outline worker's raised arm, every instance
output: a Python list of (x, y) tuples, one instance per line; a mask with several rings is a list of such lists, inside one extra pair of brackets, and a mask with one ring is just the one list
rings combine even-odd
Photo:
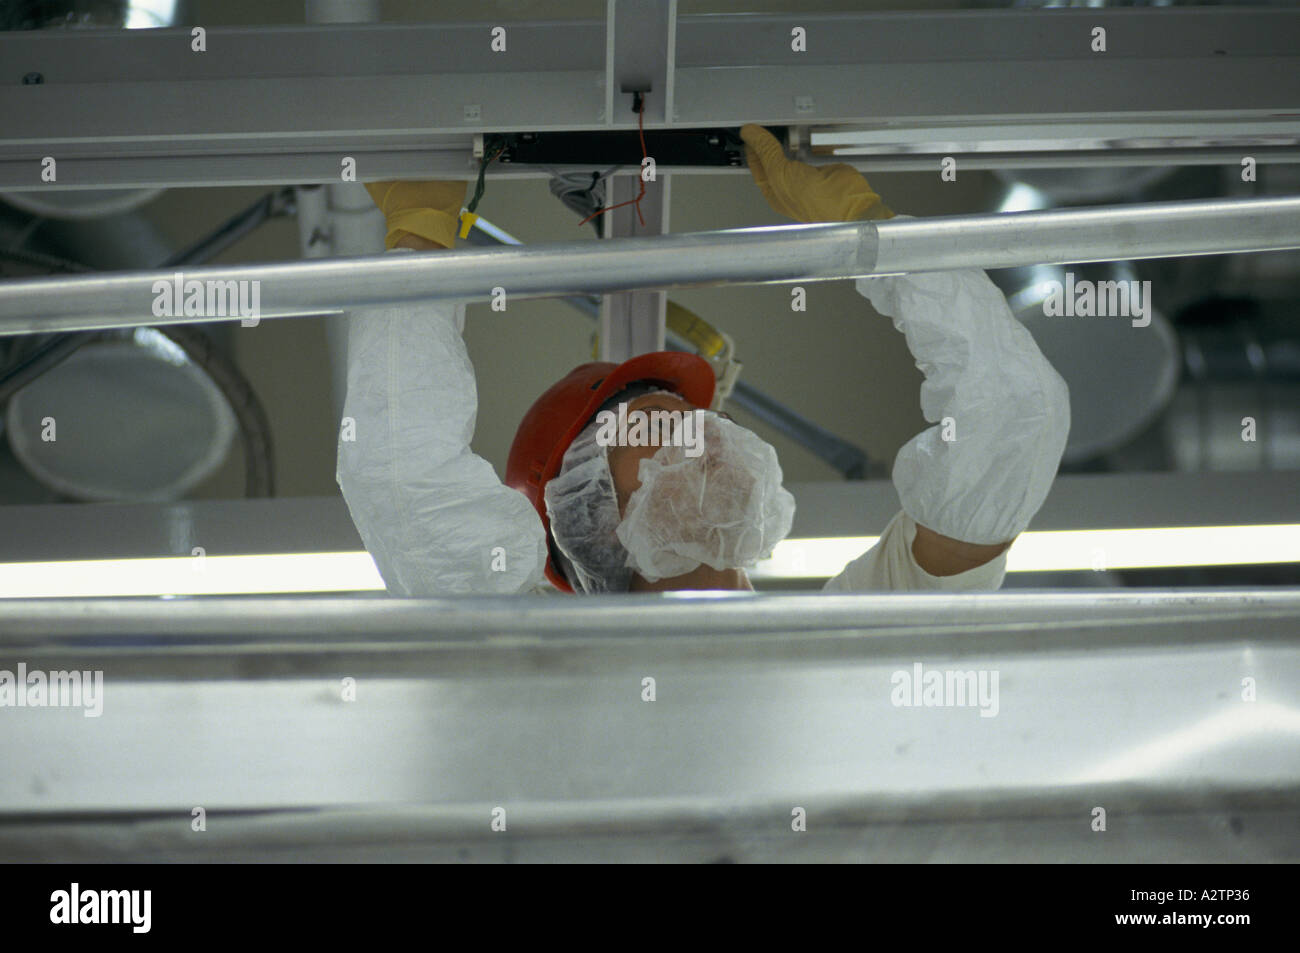
[(1046, 498), (1066, 444), (1070, 420), (1068, 387), (1038, 348), (1029, 332), (1013, 316), (1003, 294), (982, 271), (964, 270), (857, 280), (857, 290), (902, 333), (925, 379), (921, 387), (921, 410), (932, 426), (905, 444), (894, 461), (893, 479), (905, 512), (919, 526), (912, 550), (919, 564), (936, 577), (961, 573), (997, 557), (1026, 526)]
[[(886, 588), (997, 588), (1006, 564), (1001, 556), (1044, 502), (1064, 449), (1069, 427), (1069, 389), (1010, 310), (1003, 295), (982, 271), (966, 270), (857, 280), (856, 288), (901, 331), (925, 379), (921, 391), (922, 413), (934, 425), (907, 443), (898, 454), (892, 474), (904, 511), (887, 527), (877, 545), (828, 584), (829, 589)], [(786, 158), (779, 142), (760, 126), (746, 125), (741, 133), (755, 182), (776, 211), (803, 222), (887, 219), (896, 217), (858, 172), (845, 163), (816, 167)]]
[[(408, 306), (357, 311), (349, 316), (347, 393), (338, 451), (337, 478), (353, 520), (389, 591), (394, 595), (503, 594), (529, 590), (541, 583), (546, 556), (544, 531), (537, 513), (522, 494), (503, 485), (490, 463), (469, 450), (477, 412), (474, 372), (463, 341), (464, 303), (431, 302)], [(385, 183), (367, 187), (389, 219), (389, 253), (406, 254), (452, 247), (456, 218), (465, 190), (465, 183)]]

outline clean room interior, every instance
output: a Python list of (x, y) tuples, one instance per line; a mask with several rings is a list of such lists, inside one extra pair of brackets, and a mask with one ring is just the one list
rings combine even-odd
[[(0, 856), (6, 859), (683, 860), (1294, 861), (1300, 768), (1300, 211), (1300, 12), (1285, 4), (807, 3), (632, 2), (341, 3), (177, 1), (173, 4), (6, 3), (0, 144), (0, 519), (0, 668), (103, 670), (103, 712), (94, 728), (17, 709), (0, 743)], [(1069, 434), (1045, 499), (1010, 546), (999, 591), (833, 595), (817, 591), (879, 538), (900, 508), (893, 461), (924, 430), (922, 360), (848, 278), (691, 281), (595, 294), (468, 302), (462, 332), (478, 399), (470, 448), (504, 479), (518, 427), (536, 398), (575, 364), (631, 359), (682, 308), (726, 337), (741, 368), (723, 411), (773, 449), (795, 508), (790, 532), (748, 572), (755, 594), (387, 594), (338, 485), (351, 301), (286, 317), (268, 277), (261, 321), (189, 321), (171, 338), (145, 313), (62, 318), (60, 288), (118, 273), (238, 275), (237, 267), (382, 255), (389, 223), (358, 182), (475, 179), (489, 136), (508, 135), (511, 161), (487, 164), (476, 229), (456, 249), (659, 240), (659, 235), (790, 227), (764, 196), (738, 150), (746, 122), (779, 134), (787, 161), (850, 164), (897, 215), (952, 223), (948, 234), (916, 238), (985, 272), (1069, 391)], [(636, 132), (627, 69), (656, 77), (644, 99), (648, 129), (697, 130), (697, 163), (660, 163), (642, 228), (630, 208), (606, 214), (603, 238), (560, 193), (590, 171), (607, 171), (605, 201), (636, 194), (636, 164), (531, 159), (575, 152), (567, 132)], [(419, 63), (400, 27), (547, 36), (552, 48), (490, 75), (473, 59)], [(1002, 698), (982, 711), (931, 711), (890, 688), (942, 666), (997, 674)], [(187, 37), (207, 30), (207, 57), (184, 89), (221, 109), (187, 116), (159, 58), (127, 34)], [(1053, 52), (1089, 15), (1104, 19), (1115, 75), (1060, 94), (1096, 62)], [(1084, 285), (1133, 289), (1123, 314), (1089, 314), (1073, 290)], [(751, 45), (807, 21), (810, 65)], [(1050, 213), (996, 249), (981, 216)], [(1132, 821), (1107, 840), (1087, 825), (1101, 802)], [(233, 819), (218, 838), (190, 837), (192, 809)], [(827, 834), (781, 840), (796, 802)], [(490, 838), (493, 806), (517, 816), (511, 846)], [(1156, 235), (1168, 203), (1187, 203), (1185, 226)], [(77, 766), (50, 771), (36, 751), (74, 752)], [(430, 108), (386, 99), (395, 89), (430, 93)], [(376, 768), (362, 776), (341, 769), (367, 750)], [(893, 217), (870, 235), (920, 235)], [(1132, 258), (1091, 250), (1121, 235)], [(44, 156), (58, 157), (59, 179), (39, 180)], [(355, 153), (354, 180), (327, 172)], [(1012, 373), (1007, 364), (977, 368), (988, 382)], [(897, 42), (852, 48), (868, 30)], [(106, 283), (77, 293), (118, 301)]]

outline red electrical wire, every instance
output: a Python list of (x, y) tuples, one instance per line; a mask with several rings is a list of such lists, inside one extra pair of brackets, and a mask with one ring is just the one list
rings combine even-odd
[[(645, 193), (645, 179), (643, 173), (640, 177), (640, 189), (637, 197), (614, 206), (599, 209), (580, 222), (580, 227), (599, 215), (628, 204), (635, 204), (637, 213), (641, 226), (645, 228), (645, 222), (639, 204)], [(647, 153), (644, 138), (643, 121), (645, 106), (645, 93), (640, 95), (640, 107), (638, 111), (638, 128), (643, 154), (643, 160), (647, 157)]]

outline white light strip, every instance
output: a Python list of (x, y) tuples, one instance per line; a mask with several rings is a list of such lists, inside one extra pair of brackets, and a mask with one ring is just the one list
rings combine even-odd
[(1298, 141), (1293, 127), (1285, 120), (1242, 120), (1226, 130), (1221, 122), (1205, 121), (1160, 122), (1156, 121), (1069, 123), (949, 125), (907, 128), (896, 126), (867, 129), (841, 128), (810, 132), (809, 148), (831, 148), (834, 156), (950, 152), (1013, 152), (1102, 150), (1122, 146), (1126, 148), (1204, 147), (1222, 145), (1227, 138), (1234, 144), (1293, 145)]
[[(1008, 572), (1096, 570), (1263, 564), (1300, 562), (1300, 524), (1154, 528), (1026, 532), (1017, 539), (1007, 554)], [(879, 537), (797, 538), (778, 543), (771, 558), (758, 564), (750, 574), (752, 578), (830, 578), (873, 545)]]
[(0, 564), (0, 598), (21, 598), (306, 593), (383, 590), (385, 586), (368, 552), (350, 552), (149, 558), (17, 563)]
[(479, 217), (473, 223), (475, 227), (504, 244), (517, 245), (523, 244), (521, 241), (486, 219)]
[(829, 578), (839, 573), (847, 563), (859, 557), (878, 541), (878, 536), (857, 537), (800, 538), (784, 540), (775, 547), (770, 559), (759, 562), (748, 574), (752, 579), (772, 578), (787, 579), (814, 578)]
[[(303, 593), (382, 591), (384, 584), (368, 552), (351, 552), (180, 557), (15, 563), (0, 564), (0, 598), (22, 598)], [(1029, 532), (1021, 535), (1008, 553), (1008, 572), (1093, 570), (1263, 564), (1300, 562), (1300, 524)], [(824, 579), (834, 575), (877, 542), (878, 536), (790, 539), (778, 544), (771, 558), (758, 564), (750, 574), (755, 579)]]

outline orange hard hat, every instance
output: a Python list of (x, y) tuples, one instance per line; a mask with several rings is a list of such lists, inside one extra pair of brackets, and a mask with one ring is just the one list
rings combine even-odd
[(603, 403), (633, 384), (650, 383), (679, 395), (699, 409), (711, 406), (717, 381), (710, 365), (698, 356), (683, 352), (661, 351), (640, 355), (620, 364), (596, 362), (580, 365), (541, 395), (524, 416), (512, 444), (507, 462), (505, 483), (527, 496), (541, 517), (548, 538), (547, 578), (561, 591), (574, 592), (559, 568), (544, 499), (544, 486), (559, 473), (565, 453)]

